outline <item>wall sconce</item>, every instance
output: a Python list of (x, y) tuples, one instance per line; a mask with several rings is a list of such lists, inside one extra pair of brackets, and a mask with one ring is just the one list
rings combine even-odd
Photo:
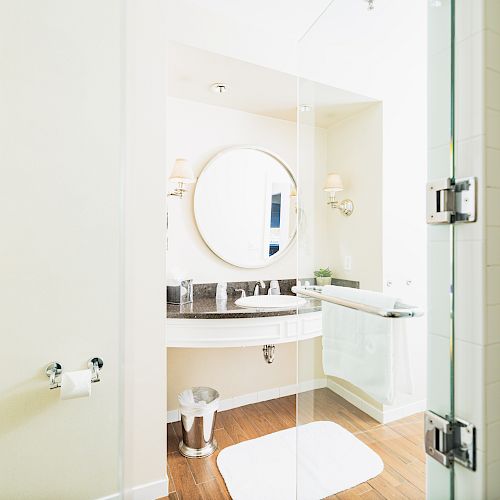
[(353, 213), (354, 207), (353, 202), (349, 199), (345, 199), (339, 202), (335, 198), (336, 192), (344, 191), (343, 183), (340, 175), (335, 173), (330, 173), (327, 177), (325, 186), (324, 191), (329, 193), (329, 198), (327, 204), (332, 208), (338, 209), (345, 216), (349, 216)]
[(196, 181), (192, 169), (190, 168), (186, 159), (178, 158), (175, 161), (174, 167), (170, 176), (169, 181), (172, 182), (177, 183), (177, 186), (172, 192), (168, 193), (168, 196), (177, 196), (182, 198), (187, 189), (187, 184), (194, 184)]

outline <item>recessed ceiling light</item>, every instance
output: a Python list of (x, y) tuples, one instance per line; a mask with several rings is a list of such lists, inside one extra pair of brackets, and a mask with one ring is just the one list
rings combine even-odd
[(229, 86), (225, 83), (220, 83), (215, 83), (211, 85), (211, 89), (214, 93), (219, 94), (223, 94), (227, 92), (229, 88)]

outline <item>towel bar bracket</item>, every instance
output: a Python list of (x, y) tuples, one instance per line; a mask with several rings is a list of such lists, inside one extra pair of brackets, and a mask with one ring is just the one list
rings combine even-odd
[(425, 447), (426, 453), (447, 468), (451, 468), (455, 462), (468, 469), (476, 471), (476, 430), (474, 425), (460, 419), (451, 420), (440, 416), (428, 410), (425, 414), (424, 434), (425, 438)]

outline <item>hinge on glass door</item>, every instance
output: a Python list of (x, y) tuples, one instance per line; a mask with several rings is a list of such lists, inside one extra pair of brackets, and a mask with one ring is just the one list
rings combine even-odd
[(457, 222), (476, 222), (476, 177), (468, 177), (459, 179), (445, 178), (432, 181), (427, 184), (427, 224), (451, 224)]
[(476, 470), (476, 431), (474, 425), (459, 419), (451, 420), (442, 417), (429, 411), (425, 412), (425, 449), (427, 454), (432, 457), (447, 468), (451, 468), (453, 463), (457, 463), (471, 470)]

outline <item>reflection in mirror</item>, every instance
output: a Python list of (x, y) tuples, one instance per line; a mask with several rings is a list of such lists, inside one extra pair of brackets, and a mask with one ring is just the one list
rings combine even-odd
[(267, 151), (253, 147), (243, 146), (224, 150), (213, 158), (207, 165), (198, 180), (194, 198), (194, 209), (197, 226), (203, 239), (212, 251), (223, 260), (238, 267), (255, 268), (267, 266), (283, 255), (295, 237), (297, 212), (296, 207), (296, 184), (292, 174), (286, 165), (275, 155)]

